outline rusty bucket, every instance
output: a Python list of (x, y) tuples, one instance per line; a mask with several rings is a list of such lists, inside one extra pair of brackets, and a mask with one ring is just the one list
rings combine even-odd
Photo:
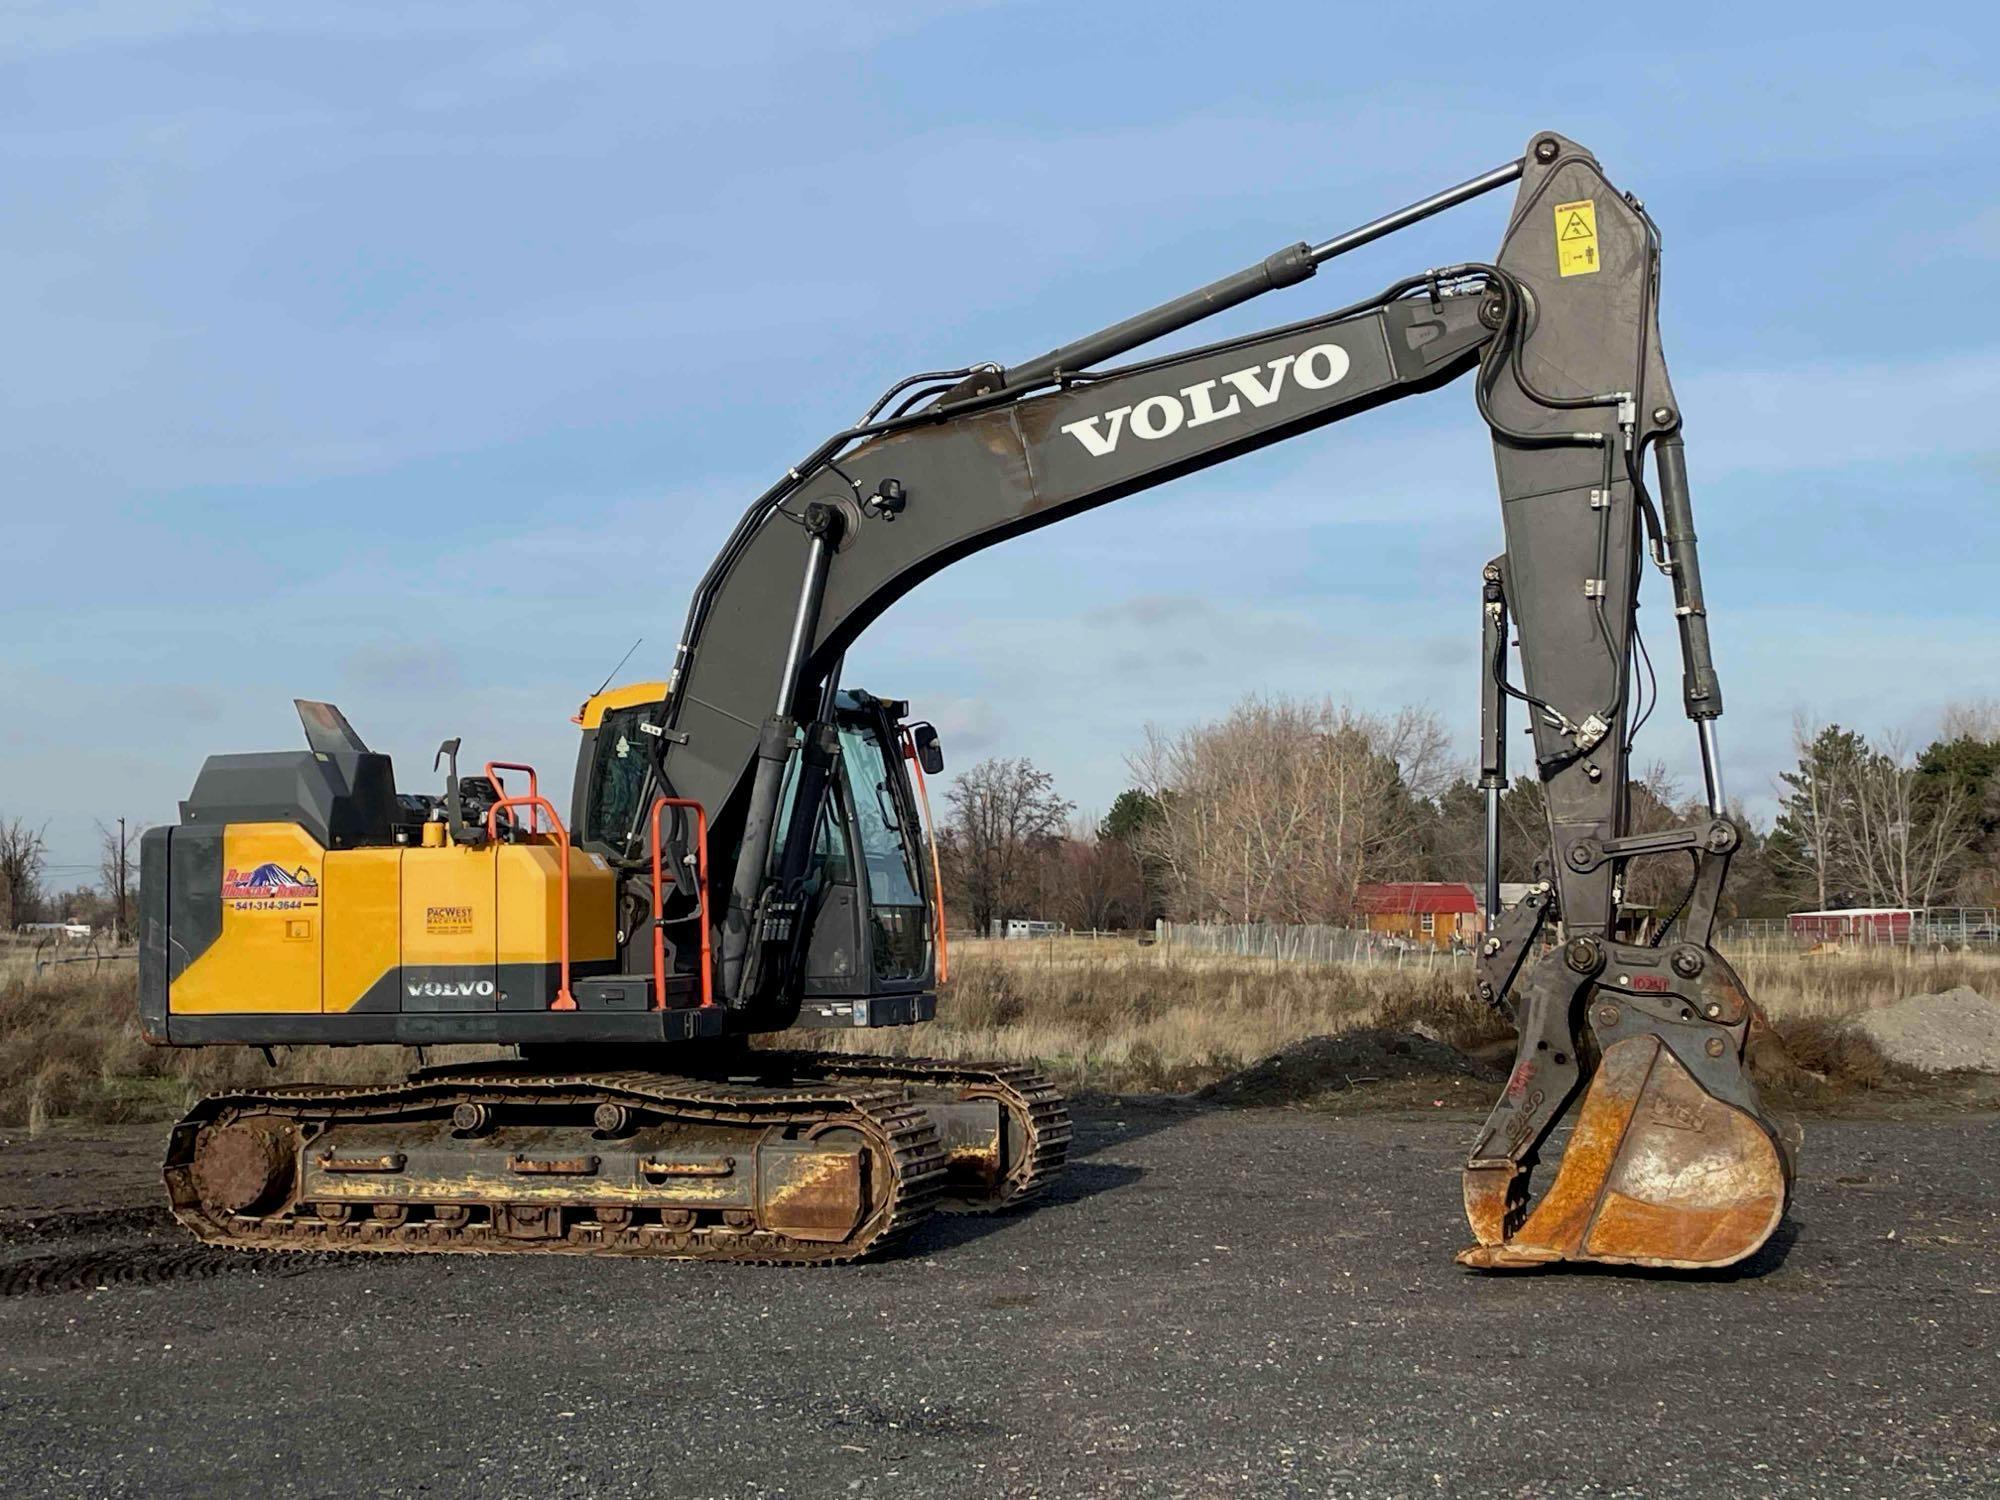
[(1606, 1049), (1584, 1095), (1578, 1120), (1552, 1185), (1509, 1234), (1510, 1221), (1522, 1214), (1526, 1167), (1500, 1163), (1470, 1166), (1465, 1173), (1465, 1208), (1479, 1243), (1458, 1256), (1460, 1263), (1479, 1269), (1507, 1269), (1579, 1261), (1684, 1269), (1723, 1267), (1741, 1260), (1761, 1247), (1783, 1219), (1790, 1173), (1776, 1134), (1759, 1116), (1708, 1093), (1659, 1035), (1629, 1035)]

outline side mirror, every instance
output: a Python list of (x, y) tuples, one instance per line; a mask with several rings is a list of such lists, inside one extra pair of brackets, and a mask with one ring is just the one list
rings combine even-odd
[(919, 765), (927, 776), (940, 774), (944, 768), (944, 758), (935, 726), (927, 722), (921, 722), (911, 727), (911, 735)]

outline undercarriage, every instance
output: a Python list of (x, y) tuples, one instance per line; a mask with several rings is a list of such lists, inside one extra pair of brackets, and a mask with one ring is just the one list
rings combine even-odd
[(290, 1085), (218, 1094), (201, 1101), (172, 1131), (164, 1175), (175, 1217), (207, 1243), (248, 1248), (567, 1253), (802, 1264), (846, 1262), (890, 1248), (934, 1211), (993, 1211), (1033, 1200), (1061, 1170), (1071, 1133), (1066, 1107), (1048, 1082), (1030, 1069), (837, 1054), (745, 1051), (712, 1073), (553, 1067), (543, 1060), (426, 1069), (402, 1084), (371, 1086)]

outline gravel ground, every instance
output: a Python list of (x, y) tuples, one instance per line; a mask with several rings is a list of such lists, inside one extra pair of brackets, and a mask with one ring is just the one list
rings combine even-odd
[(1744, 1274), (1696, 1279), (1610, 1273), (1477, 1277), (1451, 1264), (1462, 1235), (1454, 1173), (1472, 1118), (1458, 1110), (1394, 1118), (1130, 1103), (1083, 1112), (1080, 1156), (1052, 1200), (1031, 1214), (936, 1223), (895, 1259), (833, 1271), (435, 1257), (284, 1261), (187, 1250), (130, 1172), (51, 1180), (90, 1143), (0, 1145), (0, 1268), (17, 1294), (0, 1301), (0, 1495), (29, 1496), (1214, 1496), (2000, 1495), (2000, 1114), (1811, 1125), (1792, 1230)]

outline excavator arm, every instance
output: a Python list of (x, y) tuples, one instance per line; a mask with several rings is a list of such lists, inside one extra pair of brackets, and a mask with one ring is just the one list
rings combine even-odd
[[(720, 993), (751, 1029), (784, 1024), (805, 913), (796, 882), (822, 792), (839, 661), (854, 638), (898, 598), (949, 563), (1008, 538), (1468, 374), (1494, 447), (1506, 549), (1482, 576), (1482, 783), (1488, 793), (1490, 934), (1477, 964), (1480, 995), (1514, 1014), (1522, 1040), (1514, 1069), (1467, 1162), (1463, 1192), (1477, 1244), (1463, 1259), (1486, 1268), (1574, 1259), (1680, 1266), (1726, 1264), (1756, 1250), (1782, 1218), (1791, 1169), (1743, 1069), (1754, 1008), (1710, 936), (1736, 829), (1726, 817), (1713, 728), (1722, 706), (1710, 652), (1677, 405), (1659, 347), (1659, 239), (1639, 200), (1615, 188), (1583, 147), (1545, 132), (1515, 161), (1331, 241), (1291, 246), (1245, 271), (1015, 368), (984, 365), (901, 382), (859, 424), (832, 437), (749, 508), (698, 588), (666, 695), (648, 724), (657, 787), (710, 810), (717, 847), (736, 851), (716, 872)], [(1496, 259), (1427, 271), (1361, 303), (1274, 329), (1115, 367), (1106, 363), (1249, 297), (1302, 281), (1342, 252), (1517, 179), (1517, 199)], [(1710, 816), (1700, 827), (1634, 837), (1628, 829), (1637, 585), (1649, 560), (1669, 577), (1682, 647), (1684, 709), (1698, 727)], [(1546, 879), (1504, 919), (1497, 916), (1497, 809), (1509, 701), (1524, 707), (1550, 818)], [(1685, 852), (1695, 868), (1688, 902), (1659, 942), (1625, 942), (1617, 915), (1630, 860)], [(1553, 1185), (1531, 1200), (1528, 1183), (1540, 1148), (1579, 1099), (1578, 1123)], [(786, 777), (795, 776), (792, 836), (773, 852)], [(634, 860), (644, 841), (637, 822), (603, 853)], [(1521, 682), (1508, 680), (1508, 630), (1518, 635)], [(1647, 450), (1656, 456), (1658, 500), (1645, 483)]]

